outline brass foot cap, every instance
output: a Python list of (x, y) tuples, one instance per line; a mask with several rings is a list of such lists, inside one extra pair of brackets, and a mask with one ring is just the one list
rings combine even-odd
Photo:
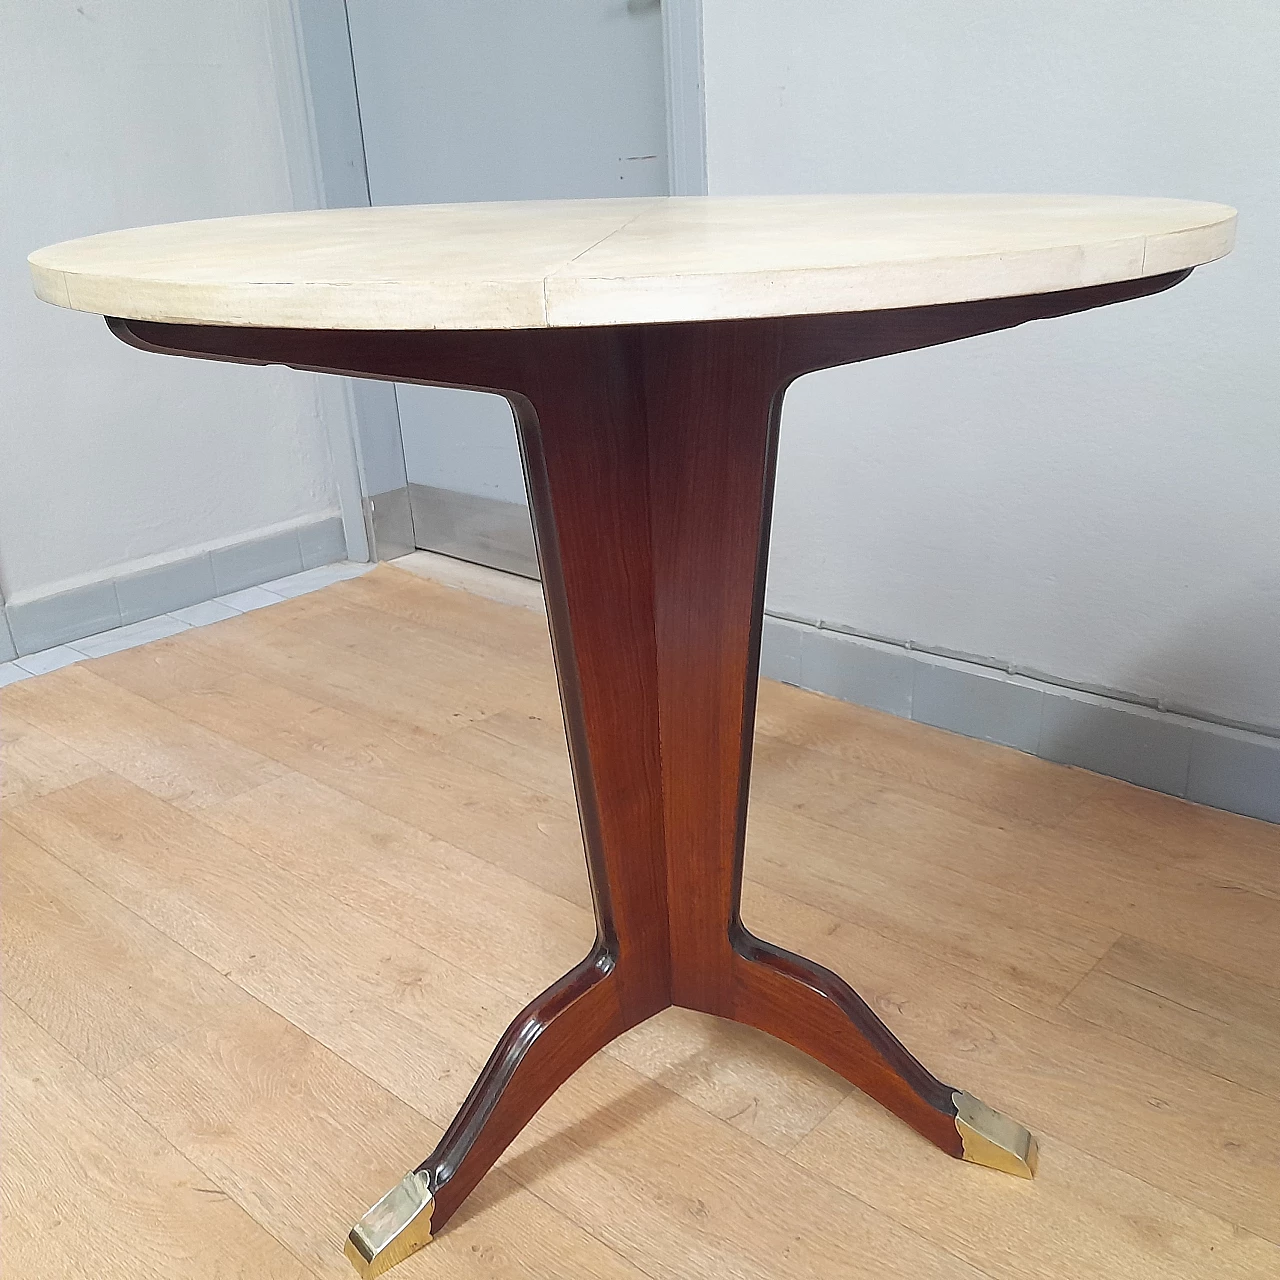
[(378, 1201), (351, 1229), (344, 1250), (345, 1254), (363, 1280), (373, 1280), (413, 1254), (431, 1240), (431, 1219), (433, 1204), (429, 1175), (421, 1170), (409, 1174)]
[(1030, 1179), (1036, 1172), (1038, 1156), (1037, 1140), (1022, 1125), (989, 1107), (964, 1091), (955, 1091), (952, 1096), (956, 1110), (956, 1126), (962, 1140), (963, 1158), (967, 1161)]

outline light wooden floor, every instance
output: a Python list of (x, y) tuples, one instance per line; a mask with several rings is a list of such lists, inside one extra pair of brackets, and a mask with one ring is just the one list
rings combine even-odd
[[(584, 953), (593, 930), (543, 618), (384, 569), (305, 598), (11, 686), (3, 695), (8, 803), (4, 847), (5, 1276), (10, 1280), (348, 1277), (340, 1246), (349, 1222), (433, 1147), (502, 1028), (526, 1000)], [(1026, 1122), (1041, 1137), (1041, 1176), (1031, 1184), (949, 1160), (824, 1069), (758, 1034), (671, 1010), (593, 1059), (551, 1102), (445, 1232), (397, 1277), (838, 1278), (1053, 1280), (1280, 1276), (1280, 830), (769, 683), (762, 690), (745, 898), (751, 928), (841, 970), (934, 1072)]]

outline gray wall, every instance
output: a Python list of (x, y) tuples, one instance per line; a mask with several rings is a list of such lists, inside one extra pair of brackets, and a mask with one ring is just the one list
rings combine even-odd
[(824, 191), (1090, 191), (1202, 198), (1239, 206), (1238, 251), (1161, 297), (803, 379), (790, 393), (784, 415), (769, 608), (867, 634), (1003, 664), (1086, 688), (1113, 690), (1213, 718), (1280, 731), (1280, 169), (1280, 6), (1206, 0), (1086, 0), (1058, 6), (1009, 0), (909, 0), (892, 6), (863, 0), (704, 0), (709, 187), (712, 194)]
[(284, 558), (259, 557), (262, 576), (284, 571), (300, 553), (296, 530), (326, 529), (328, 558), (343, 554), (338, 523), (340, 474), (354, 478), (353, 459), (333, 457), (330, 431), (341, 446), (346, 419), (328, 412), (318, 378), (279, 369), (266, 370), (148, 356), (112, 339), (100, 319), (39, 303), (31, 292), (25, 256), (43, 244), (113, 228), (174, 220), (286, 209), (314, 201), (300, 67), (292, 51), (289, 5), (278, 0), (130, 0), (43, 0), (0, 9), (0, 120), (4, 217), (0, 229), (0, 343), (6, 372), (0, 434), (0, 579), (11, 613), (71, 590), (67, 608), (88, 610), (83, 625), (98, 630), (112, 621), (114, 579), (164, 569), (189, 564), (208, 576), (209, 553), (247, 542), (285, 550)]

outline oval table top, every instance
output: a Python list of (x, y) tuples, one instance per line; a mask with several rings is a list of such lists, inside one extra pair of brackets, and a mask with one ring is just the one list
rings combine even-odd
[(1200, 265), (1230, 252), (1236, 213), (1224, 205), (1156, 198), (978, 195), (824, 195), (773, 197), (676, 197), (351, 208), (197, 221), (105, 233), (40, 249), (29, 257), (38, 296), (59, 306), (130, 319), (197, 324), (317, 329), (515, 329), (687, 321), (888, 309), (1043, 293), (1152, 276)]

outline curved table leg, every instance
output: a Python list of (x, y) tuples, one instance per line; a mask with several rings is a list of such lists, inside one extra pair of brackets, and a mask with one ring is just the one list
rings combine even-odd
[(1038, 1159), (1035, 1138), (1022, 1126), (987, 1107), (971, 1096), (942, 1083), (917, 1061), (853, 989), (837, 974), (807, 959), (766, 942), (739, 928), (734, 937), (736, 965), (731, 1018), (770, 1034), (811, 1055), (876, 1100), (948, 1154), (1027, 1178), (1033, 1177)]
[(625, 1014), (614, 979), (614, 958), (599, 946), (586, 959), (531, 1002), (507, 1028), (458, 1113), (432, 1154), (367, 1212), (349, 1233), (345, 1253), (362, 1277), (377, 1277), (429, 1242), (551, 1094), (600, 1049), (642, 1019)]

